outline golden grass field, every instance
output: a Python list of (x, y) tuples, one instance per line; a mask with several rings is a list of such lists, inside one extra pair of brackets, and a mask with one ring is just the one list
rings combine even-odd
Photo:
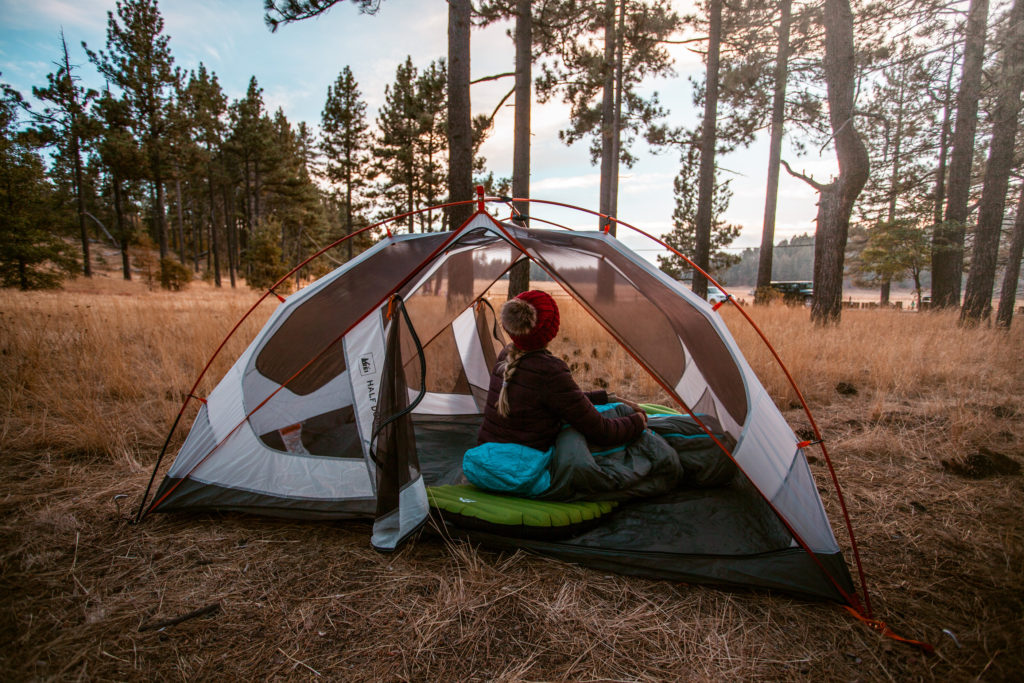
[[(1024, 476), (992, 472), (991, 464), (1024, 462), (1024, 327), (1019, 319), (1010, 332), (958, 329), (955, 314), (847, 310), (839, 327), (818, 330), (809, 324), (807, 311), (780, 306), (750, 309), (800, 384), (824, 433), (850, 508), (877, 617), (905, 636), (935, 644), (934, 657), (880, 636), (835, 606), (783, 596), (610, 575), (520, 553), (497, 554), (427, 533), (391, 556), (370, 549), (368, 523), (293, 522), (229, 514), (154, 515), (138, 526), (127, 523), (179, 404), (214, 347), (257, 296), (249, 290), (218, 291), (200, 282), (174, 295), (104, 276), (52, 293), (0, 292), (0, 477), (0, 643), (0, 669), (5, 680), (639, 680), (1017, 680), (1024, 657)], [(662, 402), (655, 385), (564, 298), (563, 334), (553, 349), (576, 364), (581, 385), (605, 380), (623, 395)], [(750, 362), (797, 431), (809, 426), (790, 389), (753, 332), (727, 307), (721, 310)], [(277, 304), (265, 302), (215, 367), (203, 396)], [(820, 453), (811, 452), (811, 463), (841, 544), (846, 538)], [(160, 630), (145, 627), (208, 605), (216, 611)], [(956, 474), (957, 462), (978, 477)], [(843, 382), (857, 394), (837, 392)]]

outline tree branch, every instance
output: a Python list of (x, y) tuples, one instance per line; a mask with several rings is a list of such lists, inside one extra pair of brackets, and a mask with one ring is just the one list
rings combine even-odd
[(701, 37), (682, 40), (665, 40), (655, 41), (656, 43), (661, 44), (686, 44), (698, 42), (703, 42), (708, 40), (708, 37), (704, 36), (706, 37)]
[(487, 129), (489, 129), (493, 124), (494, 119), (501, 108), (509, 98), (511, 96), (514, 94), (515, 89), (513, 86), (499, 102), (490, 115), (487, 119)]
[(499, 74), (492, 75), (483, 77), (470, 81), (470, 85), (472, 85), (488, 81), (498, 80), (506, 77), (515, 76), (515, 71), (511, 72), (506, 72)]
[(780, 159), (781, 163), (790, 175), (802, 180), (819, 192), (825, 191), (826, 187), (808, 176), (794, 171), (785, 159)]

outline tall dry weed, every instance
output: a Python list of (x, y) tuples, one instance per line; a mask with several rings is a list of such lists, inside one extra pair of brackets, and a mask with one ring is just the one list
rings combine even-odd
[[(0, 321), (2, 412), (0, 448), (11, 450), (54, 449), (85, 454), (105, 454), (134, 461), (138, 454), (159, 446), (201, 368), (228, 331), (255, 299), (251, 291), (218, 291), (198, 283), (185, 293), (151, 292), (137, 285), (130, 293), (52, 292), (22, 293), (4, 292)], [(199, 392), (208, 392), (272, 310), (269, 306), (257, 312), (218, 359)]]
[[(77, 280), (63, 293), (2, 293), (0, 301), (0, 478), (0, 586), (0, 667), (8, 679), (229, 679), (318, 677), (333, 680), (1003, 680), (1017, 678), (1024, 663), (1024, 486), (1019, 475), (968, 480), (945, 471), (941, 461), (988, 448), (1024, 460), (1024, 342), (1019, 320), (1011, 332), (958, 329), (954, 315), (848, 310), (837, 328), (813, 328), (805, 310), (779, 306), (749, 309), (788, 365), (816, 414), (844, 489), (877, 615), (901, 633), (936, 644), (935, 658), (884, 640), (830, 604), (607, 574), (518, 553), (492, 553), (456, 539), (424, 537), (389, 556), (371, 551), (366, 523), (298, 523), (239, 515), (152, 516), (139, 526), (125, 524), (125, 516), (145, 486), (151, 464), (183, 397), (214, 347), (257, 296), (194, 284), (186, 293), (149, 292), (143, 284)], [(666, 401), (657, 385), (568, 298), (560, 297), (564, 330), (552, 348), (569, 362), (582, 385), (602, 385), (643, 400)], [(809, 427), (790, 388), (760, 340), (728, 305), (720, 311), (749, 361), (796, 430)], [(263, 323), (277, 300), (265, 304), (214, 366), (199, 393), (205, 395)], [(840, 543), (849, 551), (820, 452), (809, 448), (809, 461)], [(139, 627), (213, 604), (219, 611), (159, 631)]]

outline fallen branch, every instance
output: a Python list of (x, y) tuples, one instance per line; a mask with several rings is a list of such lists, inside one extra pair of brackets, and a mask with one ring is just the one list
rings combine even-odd
[(139, 626), (138, 631), (155, 630), (178, 624), (191, 619), (215, 613), (220, 610), (220, 603), (214, 603), (180, 616), (162, 620), (148, 622)]

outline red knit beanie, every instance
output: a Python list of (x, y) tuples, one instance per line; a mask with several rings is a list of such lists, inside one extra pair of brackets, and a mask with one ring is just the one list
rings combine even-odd
[(510, 336), (514, 344), (523, 351), (530, 351), (544, 348), (557, 334), (560, 322), (559, 310), (553, 298), (547, 292), (532, 290), (520, 294), (515, 298), (506, 302), (501, 311), (501, 325)]

